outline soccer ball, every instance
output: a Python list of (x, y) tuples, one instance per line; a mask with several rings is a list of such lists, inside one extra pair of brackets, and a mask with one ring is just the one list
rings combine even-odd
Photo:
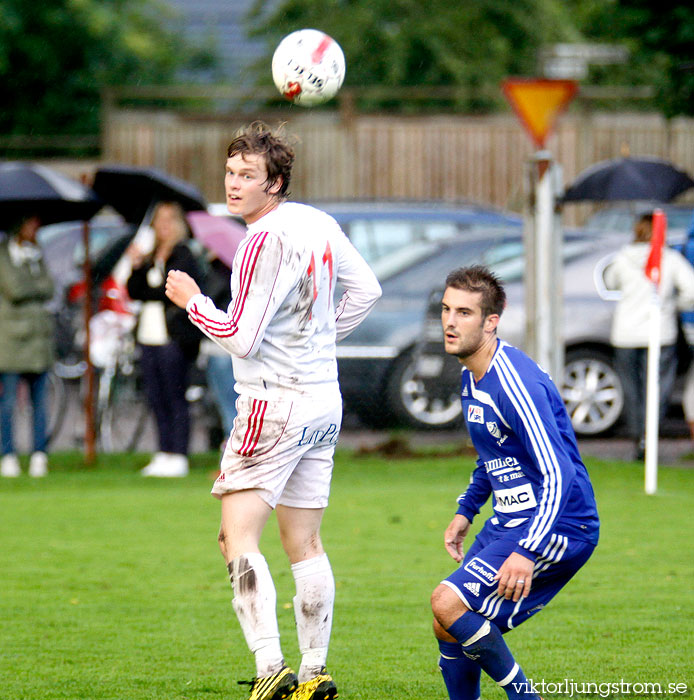
[(285, 36), (275, 50), (272, 61), (272, 74), (274, 83), (281, 94), (293, 103), (308, 107), (323, 103), (336, 95), (343, 82), (345, 74), (345, 59), (341, 48), (337, 42), (325, 33), (314, 29), (302, 29)]

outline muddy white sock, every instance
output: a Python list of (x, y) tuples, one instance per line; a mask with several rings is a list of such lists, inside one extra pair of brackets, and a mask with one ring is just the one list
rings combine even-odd
[(291, 565), (296, 585), (296, 595), (293, 599), (299, 646), (303, 657), (299, 671), (299, 682), (305, 682), (318, 675), (326, 663), (332, 623), (335, 588), (333, 574), (327, 555), (322, 555)]
[(276, 611), (276, 590), (266, 560), (261, 553), (252, 552), (243, 554), (232, 560), (228, 566), (234, 596), (232, 603), (248, 646), (255, 656), (257, 677), (261, 678), (275, 673), (281, 669), (284, 663), (280, 645)]

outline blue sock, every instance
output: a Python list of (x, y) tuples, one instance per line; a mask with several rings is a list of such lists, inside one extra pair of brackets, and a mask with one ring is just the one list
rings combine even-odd
[(522, 670), (515, 661), (498, 627), (478, 613), (467, 611), (446, 630), (462, 644), (463, 651), (469, 659), (474, 661), (495, 681), (503, 688), (510, 700), (535, 700), (539, 697), (530, 686)]
[(479, 665), (465, 656), (460, 643), (437, 640), (441, 655), (439, 664), (450, 700), (480, 700), (480, 681), (481, 669)]

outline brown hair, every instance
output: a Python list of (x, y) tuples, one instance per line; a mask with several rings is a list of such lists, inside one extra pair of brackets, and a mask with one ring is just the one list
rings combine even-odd
[(491, 314), (501, 315), (506, 305), (506, 294), (501, 280), (486, 267), (478, 265), (467, 267), (459, 268), (449, 273), (446, 279), (446, 288), (453, 288), (482, 294), (481, 305), (482, 314), (485, 318)]
[(278, 192), (278, 197), (285, 198), (289, 195), (289, 187), (295, 155), (294, 150), (281, 135), (282, 127), (274, 131), (262, 121), (255, 121), (249, 125), (237, 131), (227, 150), (227, 158), (236, 155), (256, 154), (264, 156), (266, 167), (268, 173), (265, 191), (268, 192), (281, 178), (281, 186)]
[(636, 221), (634, 225), (634, 240), (637, 242), (648, 242), (652, 239), (653, 213), (643, 213)]
[[(178, 226), (178, 235), (175, 240), (175, 244), (191, 236), (191, 231), (186, 219), (184, 209), (178, 201), (159, 201), (155, 206), (152, 214), (151, 223), (152, 228), (155, 228), (155, 222), (157, 217), (162, 209), (170, 209), (173, 213)], [(155, 241), (155, 248), (159, 247), (161, 242), (157, 238)]]

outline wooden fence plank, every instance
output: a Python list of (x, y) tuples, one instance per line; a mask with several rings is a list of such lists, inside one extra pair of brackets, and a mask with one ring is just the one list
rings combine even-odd
[[(297, 135), (297, 164), (291, 191), (296, 199), (363, 198), (413, 198), (457, 200), (469, 199), (521, 211), (523, 166), (535, 148), (516, 119), (509, 115), (486, 117), (462, 117), (454, 116), (412, 117), (388, 115), (351, 115), (350, 120), (341, 120), (339, 114), (323, 113), (312, 115), (309, 111), (289, 117), (286, 130)], [(195, 118), (174, 113), (117, 109), (110, 112), (105, 122), (103, 161), (159, 167), (198, 185), (210, 201), (223, 201), (223, 168), (226, 148), (236, 127), (249, 117)], [(657, 114), (617, 114), (565, 115), (546, 145), (563, 169), (564, 181), (569, 184), (578, 173), (596, 161), (618, 157), (627, 146), (631, 155), (651, 155), (665, 158), (694, 174), (694, 118), (681, 118), (668, 122)], [(581, 206), (566, 211), (571, 224), (581, 219), (591, 207)]]

